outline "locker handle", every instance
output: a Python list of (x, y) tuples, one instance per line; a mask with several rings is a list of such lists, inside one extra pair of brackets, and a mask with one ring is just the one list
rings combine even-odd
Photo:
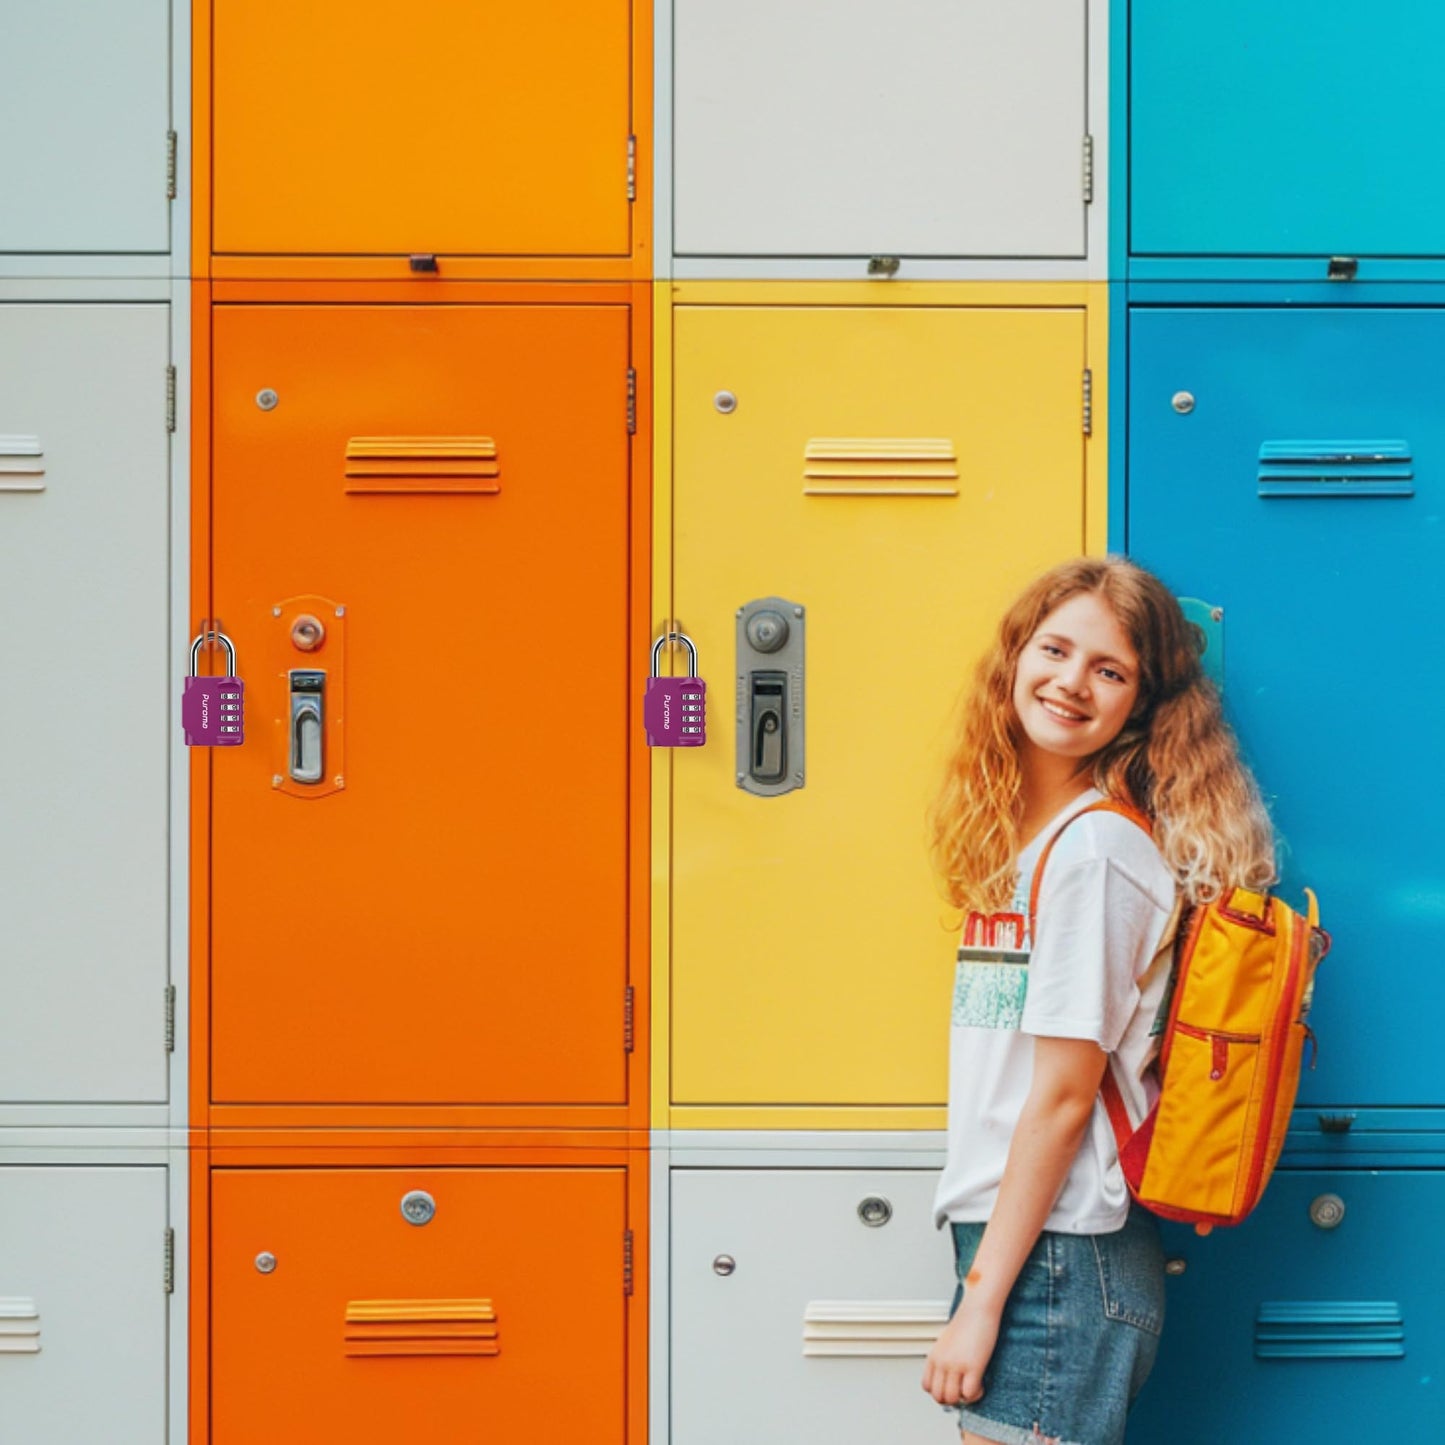
[(290, 748), (289, 771), (293, 781), (305, 784), (319, 783), (324, 776), (323, 737), (325, 672), (313, 669), (299, 669), (290, 671)]
[(756, 671), (751, 674), (751, 749), (750, 772), (755, 780), (762, 783), (776, 783), (782, 780), (786, 772), (787, 738), (785, 700), (786, 694), (786, 674), (778, 671)]

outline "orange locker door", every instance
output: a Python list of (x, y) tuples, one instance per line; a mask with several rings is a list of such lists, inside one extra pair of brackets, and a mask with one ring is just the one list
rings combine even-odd
[(264, 306), (221, 306), (215, 311), (213, 609), (237, 647), (246, 693), (246, 742), (214, 755), (212, 894), (213, 1098), (220, 1102), (593, 1104), (624, 1102), (625, 874), (628, 687), (628, 312), (624, 306)]
[(373, 0), (216, 0), (214, 24), (213, 226), (216, 252), (256, 254), (347, 254), (626, 255), (630, 246), (629, 162), (631, 47), (629, 0), (553, 0), (478, 5), (474, 0), (435, 0), (421, 8)]
[(417, 1440), (439, 1445), (525, 1441), (529, 1445), (621, 1445), (625, 1431), (624, 1173), (620, 1168), (218, 1169), (212, 1177), (212, 1445), (314, 1445), (322, 1441), (365, 1445)]

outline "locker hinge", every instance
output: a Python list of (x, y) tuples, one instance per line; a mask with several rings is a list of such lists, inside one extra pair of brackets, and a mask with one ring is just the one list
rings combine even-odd
[(165, 1232), (164, 1245), (164, 1261), (163, 1272), (164, 1292), (169, 1294), (174, 1292), (175, 1259), (175, 1232), (173, 1228), (167, 1228)]
[(1092, 384), (1092, 370), (1087, 368), (1083, 370), (1082, 389), (1082, 431), (1086, 437), (1092, 435), (1092, 417), (1093, 407)]
[(624, 1231), (623, 1254), (623, 1275), (624, 1297), (631, 1297), (634, 1292), (633, 1263), (634, 1235), (632, 1229), (628, 1229)]
[(176, 199), (177, 193), (177, 133), (173, 130), (167, 132), (167, 199), (172, 200)]
[(165, 1051), (169, 1053), (174, 1051), (175, 1045), (176, 1019), (176, 986), (166, 986), (165, 992), (164, 1036), (165, 1042)]
[(627, 145), (627, 198), (630, 203), (636, 200), (636, 162), (637, 140), (635, 135), (629, 135)]
[(1094, 197), (1094, 138), (1090, 135), (1085, 135), (1083, 139), (1083, 162), (1082, 167), (1083, 199), (1085, 204), (1093, 203)]
[(175, 433), (177, 422), (177, 368), (172, 364), (166, 368), (166, 428), (168, 432)]
[(629, 435), (635, 434), (637, 429), (637, 374), (634, 368), (629, 367), (627, 373), (627, 394), (626, 411), (627, 431)]
[(624, 1009), (624, 1052), (631, 1053), (634, 1049), (634, 1001), (635, 995), (633, 986), (628, 985), (625, 990)]

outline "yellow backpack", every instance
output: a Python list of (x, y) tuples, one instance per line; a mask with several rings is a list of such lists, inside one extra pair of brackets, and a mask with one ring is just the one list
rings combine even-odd
[[(1297, 1091), (1305, 1043), (1315, 1038), (1306, 1021), (1317, 967), (1330, 947), (1330, 936), (1319, 926), (1317, 899), (1309, 889), (1307, 918), (1270, 895), (1233, 887), (1215, 901), (1184, 910), (1173, 944), (1173, 966), (1158, 1064), (1160, 1094), (1152, 1111), (1136, 1126), (1130, 1121), (1110, 1065), (1101, 1092), (1117, 1140), (1123, 1172), (1132, 1196), (1157, 1215), (1194, 1224), (1198, 1233), (1241, 1222), (1259, 1201), (1283, 1147)], [(1079, 812), (1113, 811), (1152, 832), (1148, 818), (1131, 807), (1107, 800)], [(1029, 919), (1036, 916), (1043, 869), (1062, 828), (1045, 847), (1033, 874)]]

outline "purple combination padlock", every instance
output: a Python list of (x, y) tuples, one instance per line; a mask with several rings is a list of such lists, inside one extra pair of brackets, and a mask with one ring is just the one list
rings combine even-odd
[[(243, 704), (244, 685), (236, 674), (236, 651), (229, 638), (221, 632), (204, 632), (192, 643), (189, 675), (185, 678), (182, 702), (182, 721), (186, 746), (238, 746), (244, 739)], [(229, 673), (225, 677), (197, 676), (199, 652), (207, 638), (217, 639), (227, 652)]]
[[(705, 743), (705, 699), (706, 685), (697, 675), (697, 650), (690, 638), (681, 633), (666, 633), (653, 644), (651, 666), (644, 699), (644, 722), (648, 746), (658, 747), (695, 747)], [(680, 641), (689, 651), (690, 671), (687, 677), (659, 677), (660, 653), (668, 641)]]

